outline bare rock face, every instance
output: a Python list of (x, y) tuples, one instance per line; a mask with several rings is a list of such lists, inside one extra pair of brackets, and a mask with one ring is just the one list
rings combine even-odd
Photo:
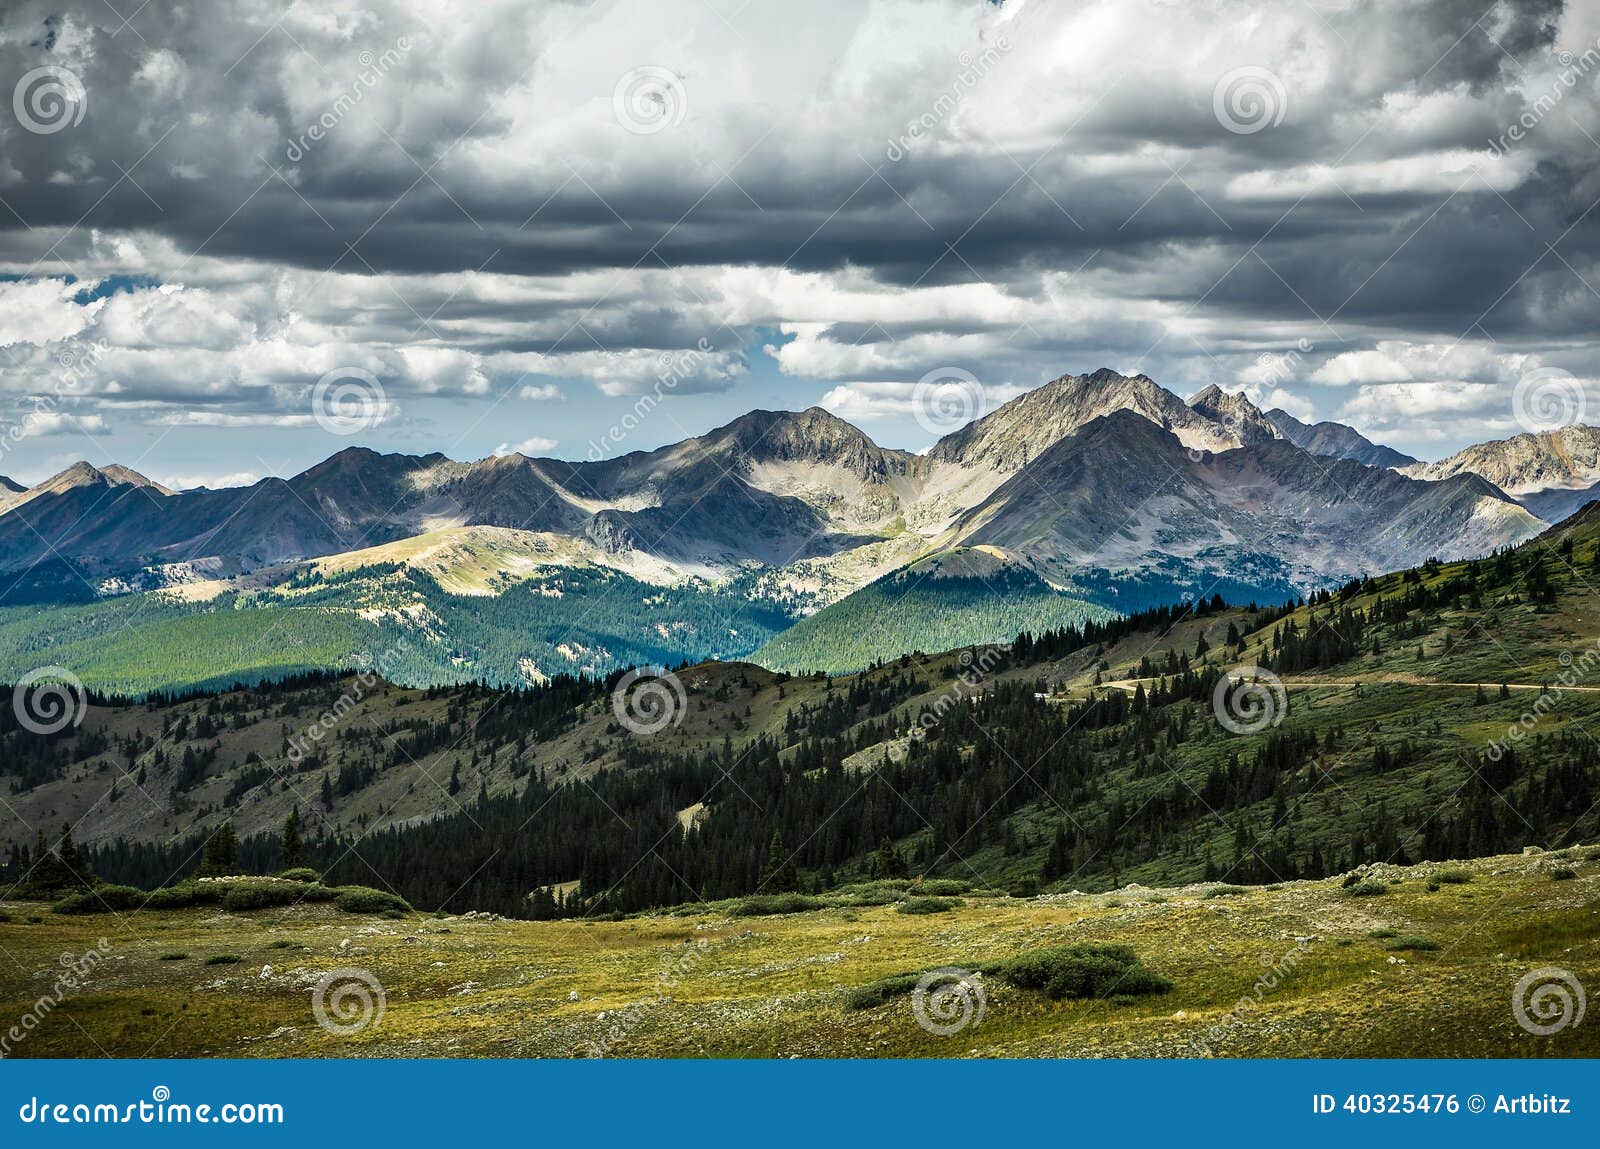
[(1577, 424), (1551, 431), (1518, 435), (1512, 438), (1473, 445), (1437, 463), (1418, 463), (1404, 470), (1414, 477), (1436, 480), (1465, 472), (1479, 475), (1510, 495), (1525, 495), (1545, 490), (1589, 488), (1600, 481), (1600, 428)]
[(1241, 392), (1229, 394), (1213, 383), (1188, 401), (1190, 409), (1230, 431), (1240, 440), (1241, 445), (1252, 445), (1282, 437), (1277, 427)]
[(1309, 425), (1295, 418), (1285, 411), (1276, 408), (1265, 413), (1265, 417), (1283, 438), (1314, 455), (1345, 459), (1373, 466), (1403, 468), (1419, 462), (1412, 457), (1386, 446), (1372, 442), (1353, 428), (1343, 424), (1327, 421)]
[(988, 415), (942, 439), (928, 455), (931, 461), (1012, 472), (1093, 420), (1118, 411), (1130, 411), (1173, 433), (1186, 448), (1219, 451), (1244, 445), (1243, 436), (1188, 405), (1145, 375), (1126, 377), (1106, 368), (1089, 375), (1065, 376), (1014, 399)]

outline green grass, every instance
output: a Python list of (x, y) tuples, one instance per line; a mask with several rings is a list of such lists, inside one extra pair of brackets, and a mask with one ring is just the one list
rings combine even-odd
[[(894, 906), (821, 906), (754, 918), (734, 918), (729, 903), (611, 921), (520, 922), (410, 915), (403, 921), (349, 917), (328, 900), (219, 917), (216, 904), (138, 910), (134, 929), (116, 933), (117, 962), (82, 992), (69, 995), (28, 1041), (36, 1056), (197, 1057), (452, 1056), (581, 1057), (624, 1016), (627, 1033), (608, 1057), (721, 1057), (1178, 1056), (1476, 1057), (1525, 1056), (1534, 1049), (1505, 1006), (1516, 979), (1540, 965), (1600, 969), (1600, 903), (1572, 883), (1552, 883), (1540, 859), (1511, 855), (1485, 863), (1461, 898), (1427, 894), (1418, 868), (1380, 899), (1348, 898), (1336, 879), (1258, 890), (1224, 904), (1178, 888), (1114, 911), (1096, 897), (1036, 901), (965, 894), (962, 905), (934, 916), (900, 914)], [(20, 1016), (39, 995), (31, 970), (58, 968), (60, 953), (86, 953), (108, 929), (103, 915), (50, 915), (31, 925), (26, 903), (1, 905), (0, 944), (17, 959), (0, 966), (0, 1011)], [(334, 1038), (314, 1023), (307, 986), (343, 965), (367, 969), (381, 980), (388, 1003), (381, 1023), (352, 1037)], [(982, 1020), (945, 1039), (918, 1026), (908, 998), (923, 973), (948, 967), (981, 974), (987, 1000)], [(1600, 1056), (1600, 1028), (1583, 1025), (1537, 1041), (1541, 1056)], [(1211, 1030), (1262, 983), (1265, 953), (1280, 958), (1272, 988), (1219, 1039)], [(1385, 941), (1437, 943), (1401, 968), (1373, 958)], [(1311, 921), (1320, 939), (1289, 948)], [(207, 955), (240, 961), (202, 967)], [(353, 957), (344, 938), (369, 952)]]

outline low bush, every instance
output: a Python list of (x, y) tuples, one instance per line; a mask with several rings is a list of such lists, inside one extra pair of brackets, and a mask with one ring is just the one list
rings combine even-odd
[[(1115, 945), (1079, 945), (1043, 949), (976, 966), (973, 973), (1001, 980), (1018, 988), (1040, 992), (1053, 999), (1104, 999), (1126, 1004), (1139, 995), (1164, 993), (1172, 988), (1172, 981), (1144, 967), (1131, 947)], [(931, 971), (893, 974), (849, 991), (844, 1002), (846, 1011), (874, 1008), (896, 997), (911, 993)]]
[(183, 952), (171, 952), (161, 954), (158, 960), (165, 961), (176, 961), (187, 960), (189, 955)]
[(897, 906), (897, 912), (904, 914), (922, 915), (948, 912), (964, 904), (961, 899), (919, 896), (910, 898)]
[(972, 883), (964, 880), (944, 878), (946, 879), (929, 879), (913, 886), (910, 891), (915, 894), (936, 897), (950, 897), (969, 893), (972, 889)]
[(998, 977), (1020, 988), (1037, 990), (1056, 1000), (1068, 998), (1105, 998), (1114, 994), (1131, 996), (1166, 992), (1173, 987), (1170, 980), (1144, 967), (1131, 947), (1117, 945), (1085, 945), (1058, 947), (1031, 952), (980, 967), (981, 972)]
[(870, 907), (894, 904), (902, 900), (904, 895), (900, 892), (887, 890), (879, 890), (848, 895), (838, 900), (838, 904), (855, 907)]
[(305, 883), (319, 883), (322, 877), (318, 872), (308, 867), (296, 867), (281, 871), (276, 876), (280, 879)]
[(826, 904), (820, 898), (794, 893), (754, 895), (743, 899), (735, 905), (732, 911), (734, 916), (767, 916), (799, 912), (824, 908)]
[(1472, 882), (1475, 876), (1472, 871), (1464, 868), (1449, 868), (1436, 870), (1430, 875), (1431, 880), (1443, 884), (1468, 884)]
[(1368, 936), (1375, 939), (1389, 939), (1399, 936), (1397, 930), (1385, 927), (1370, 931)]
[(231, 886), (221, 898), (221, 907), (230, 911), (248, 911), (295, 904), (304, 897), (307, 888), (296, 882), (250, 882)]
[(1578, 875), (1575, 870), (1569, 867), (1559, 867), (1551, 870), (1551, 879), (1558, 881), (1576, 879)]
[(168, 909), (181, 908), (197, 904), (192, 884), (185, 883), (178, 885), (159, 888), (149, 892), (146, 904), (146, 909)]
[(66, 895), (52, 906), (53, 913), (75, 915), (140, 909), (145, 905), (148, 895), (137, 887), (117, 885), (100, 885), (92, 889), (79, 891)]
[(347, 886), (334, 889), (334, 904), (339, 910), (350, 913), (380, 913), (387, 910), (408, 911), (412, 908), (403, 898), (389, 892), (360, 886)]
[(1367, 880), (1358, 882), (1345, 888), (1345, 893), (1352, 897), (1366, 897), (1386, 895), (1389, 891), (1390, 887), (1383, 882)]
[(238, 963), (242, 960), (238, 955), (228, 954), (219, 954), (206, 957), (203, 964), (209, 966), (234, 964)]
[(1218, 885), (1207, 890), (1204, 897), (1208, 899), (1220, 897), (1241, 896), (1249, 893), (1248, 888), (1235, 885)]
[(1412, 935), (1408, 935), (1396, 938), (1385, 948), (1392, 951), (1435, 951), (1440, 949), (1440, 943), (1428, 938)]
[(923, 975), (914, 973), (893, 975), (851, 990), (846, 997), (845, 1010), (860, 1010), (876, 1007), (897, 996), (903, 996), (913, 991)]

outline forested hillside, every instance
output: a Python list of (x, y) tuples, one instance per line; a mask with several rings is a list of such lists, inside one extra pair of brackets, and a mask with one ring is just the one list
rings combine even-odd
[[(315, 678), (209, 696), (95, 703), (80, 727), (49, 736), (8, 725), (3, 738), (10, 806), (38, 826), (70, 820), (101, 877), (150, 885), (184, 873), (202, 842), (227, 823), (240, 838), (239, 864), (264, 873), (283, 864), (279, 830), (292, 812), (305, 831), (307, 857), (340, 882), (383, 880), (417, 905), (467, 904), (514, 914), (601, 913), (784, 888), (811, 890), (875, 876), (946, 875), (1001, 889), (1107, 889), (1123, 883), (1266, 882), (1339, 872), (1359, 863), (1464, 857), (1572, 842), (1597, 834), (1597, 747), (1583, 726), (1600, 715), (1600, 603), (1588, 583), (1600, 570), (1600, 536), (1594, 508), (1521, 548), (1471, 562), (1423, 565), (1279, 607), (1230, 607), (1219, 599), (1019, 637), (1013, 645), (889, 659), (851, 677), (790, 676), (743, 664), (699, 663), (661, 677), (654, 712), (620, 689), (619, 677), (558, 679), (544, 689), (398, 688), (375, 678)], [(35, 841), (14, 841), (11, 876), (27, 873)]]

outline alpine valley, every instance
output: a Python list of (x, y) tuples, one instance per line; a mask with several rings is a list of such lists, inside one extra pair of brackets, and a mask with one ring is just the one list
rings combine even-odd
[(1582, 426), (1473, 447), (1437, 464), (1420, 463), (1336, 423), (1306, 424), (1211, 386), (1186, 402), (1149, 378), (1104, 370), (1052, 380), (947, 435), (923, 455), (888, 449), (828, 411), (751, 412), (710, 433), (652, 451), (583, 463), (510, 454), (469, 463), (348, 448), (299, 475), (239, 488), (172, 491), (124, 467), (77, 464), (30, 489), (7, 481), (0, 499), (0, 679), (14, 680), (44, 662), (69, 666), (89, 688), (125, 693), (268, 678), (378, 659), (397, 681), (417, 686), (474, 680), (503, 685), (640, 664), (749, 657), (774, 669), (848, 671), (911, 649), (939, 650), (1220, 593), (1228, 602), (1278, 602), (1367, 573), (1480, 554), (1526, 540), (1578, 508), (1600, 480), (1600, 431)]

